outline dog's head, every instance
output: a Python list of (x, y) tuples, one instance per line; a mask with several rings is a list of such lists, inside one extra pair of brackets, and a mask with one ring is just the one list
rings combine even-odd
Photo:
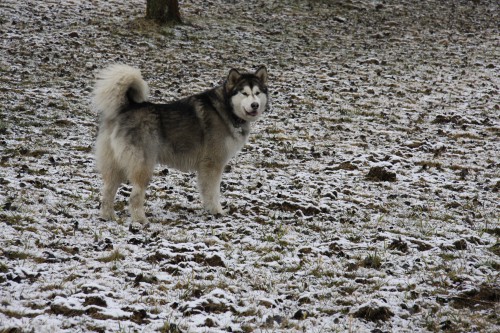
[(268, 102), (267, 85), (268, 76), (266, 66), (260, 66), (255, 73), (241, 73), (235, 69), (231, 69), (225, 84), (225, 90), (230, 99), (230, 102), (236, 116), (245, 121), (254, 121), (258, 119), (265, 110)]

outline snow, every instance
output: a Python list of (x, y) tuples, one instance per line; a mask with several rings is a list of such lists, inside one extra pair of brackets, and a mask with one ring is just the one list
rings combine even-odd
[[(176, 327), (182, 332), (355, 332), (497, 331), (499, 246), (500, 124), (498, 21), (498, 2), (491, 0), (476, 2), (436, 1), (260, 1), (230, 2), (219, 0), (181, 2), (181, 13), (190, 24), (176, 27), (155, 27), (143, 21), (144, 1), (6, 1), (0, 7), (0, 174), (0, 329), (42, 332), (166, 332)], [(180, 98), (221, 83), (231, 67), (252, 70), (264, 63), (270, 72), (271, 108), (253, 128), (248, 143), (223, 175), (222, 198), (229, 215), (215, 218), (202, 211), (194, 175), (159, 167), (147, 193), (147, 211), (152, 224), (138, 229), (131, 225), (126, 207), (131, 186), (123, 185), (117, 197), (118, 222), (104, 222), (98, 217), (101, 180), (95, 169), (92, 150), (97, 130), (97, 115), (90, 109), (90, 95), (97, 71), (114, 61), (140, 67), (156, 102)], [(366, 178), (373, 166), (396, 174), (395, 182)]]

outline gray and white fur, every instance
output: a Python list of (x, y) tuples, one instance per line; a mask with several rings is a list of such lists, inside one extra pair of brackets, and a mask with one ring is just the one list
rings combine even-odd
[(155, 104), (147, 101), (149, 90), (138, 69), (125, 65), (115, 64), (99, 72), (93, 95), (93, 105), (101, 114), (100, 126), (95, 148), (97, 167), (102, 175), (104, 184), (102, 193), (101, 212), (102, 219), (115, 220), (114, 199), (119, 186), (127, 180), (132, 184), (132, 190), (129, 201), (129, 210), (133, 221), (141, 223), (147, 222), (144, 208), (145, 192), (157, 164), (163, 164), (185, 172), (196, 171), (198, 184), (204, 208), (212, 214), (224, 214), (220, 201), (220, 183), (223, 170), (229, 159), (242, 149), (248, 138), (251, 122), (256, 121), (266, 109), (268, 104), (267, 83), (268, 77), (266, 68), (262, 66), (254, 73), (241, 73), (235, 69), (231, 69), (224, 84), (204, 92), (165, 104)]

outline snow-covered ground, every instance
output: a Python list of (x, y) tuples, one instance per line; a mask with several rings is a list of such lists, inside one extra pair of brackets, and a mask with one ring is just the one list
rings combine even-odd
[[(160, 28), (144, 21), (145, 0), (1, 1), (0, 8), (0, 332), (499, 332), (499, 309), (500, 77), (499, 3), (494, 0), (469, 1), (351, 0), (313, 1), (181, 1), (181, 12), (188, 25)], [(223, 201), (230, 214), (215, 219), (201, 209), (194, 176), (160, 167), (148, 191), (147, 208), (152, 224), (144, 229), (131, 226), (126, 208), (130, 186), (120, 189), (116, 207), (121, 220), (107, 223), (98, 218), (100, 178), (95, 170), (92, 151), (97, 129), (97, 115), (90, 109), (89, 97), (97, 70), (117, 61), (139, 67), (151, 88), (153, 101), (167, 101), (207, 89), (221, 82), (232, 67), (252, 70), (264, 63), (270, 72), (271, 109), (254, 128), (248, 146), (229, 164), (222, 183)]]

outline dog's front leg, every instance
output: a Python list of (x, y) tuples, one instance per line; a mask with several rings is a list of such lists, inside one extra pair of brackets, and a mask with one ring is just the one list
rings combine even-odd
[(223, 169), (224, 166), (217, 163), (211, 160), (207, 160), (202, 162), (198, 171), (198, 186), (202, 199), (204, 208), (211, 214), (225, 214), (220, 203), (220, 186)]

